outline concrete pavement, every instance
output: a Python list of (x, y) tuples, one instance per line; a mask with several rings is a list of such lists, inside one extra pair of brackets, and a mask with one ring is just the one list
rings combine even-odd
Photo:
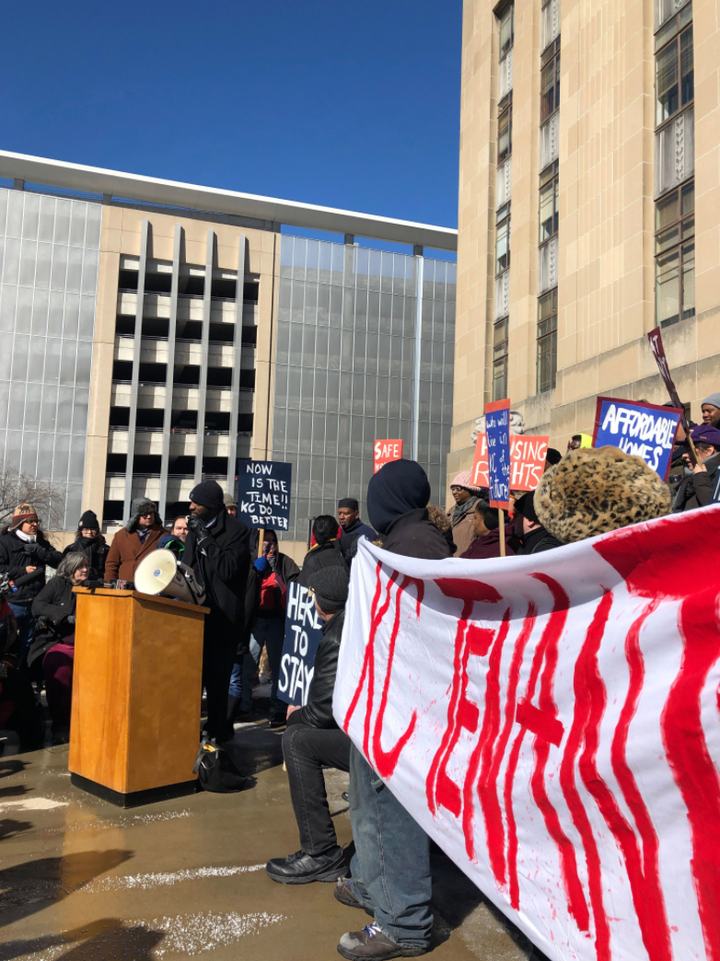
[[(236, 795), (200, 794), (124, 811), (80, 791), (70, 785), (65, 745), (18, 756), (10, 739), (0, 760), (0, 960), (65, 961), (139, 961), (184, 959), (198, 955), (211, 961), (310, 961), (337, 958), (336, 945), (341, 934), (370, 922), (364, 913), (343, 906), (333, 899), (331, 883), (288, 887), (271, 882), (262, 868), (269, 857), (282, 856), (298, 849), (297, 831), (282, 766), (280, 735), (261, 723), (236, 726), (235, 745), (246, 772), (255, 774), (255, 787)], [(537, 961), (543, 957), (483, 899), (478, 890), (438, 851), (434, 858), (437, 945), (431, 956), (436, 961)], [(343, 845), (351, 840), (347, 804), (340, 798), (348, 777), (338, 772), (326, 772), (339, 837)]]

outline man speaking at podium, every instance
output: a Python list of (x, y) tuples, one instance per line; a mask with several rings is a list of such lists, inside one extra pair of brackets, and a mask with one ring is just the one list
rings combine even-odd
[(195, 486), (190, 495), (190, 513), (183, 562), (192, 568), (205, 587), (206, 594), (205, 605), (211, 609), (205, 620), (203, 658), (203, 681), (207, 694), (207, 736), (219, 742), (233, 737), (233, 726), (227, 715), (228, 689), (239, 635), (244, 626), (244, 600), (250, 561), (250, 532), (245, 524), (225, 511), (222, 488), (215, 480), (207, 480)]

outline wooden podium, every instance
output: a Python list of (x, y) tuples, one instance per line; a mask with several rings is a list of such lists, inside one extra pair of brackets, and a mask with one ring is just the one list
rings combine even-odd
[(208, 609), (163, 597), (122, 590), (74, 588), (77, 598), (72, 707), (68, 766), (72, 784), (124, 808), (194, 791), (195, 781), (192, 769), (199, 746), (204, 615)]

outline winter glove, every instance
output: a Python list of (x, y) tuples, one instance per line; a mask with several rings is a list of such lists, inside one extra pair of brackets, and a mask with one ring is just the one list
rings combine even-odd
[(76, 620), (75, 615), (69, 615), (66, 619), (68, 625), (74, 626)]
[(260, 555), (254, 562), (254, 566), (257, 571), (262, 574), (270, 570), (270, 566), (269, 562), (266, 557)]
[(202, 519), (195, 515), (190, 515), (187, 521), (189, 530), (195, 535), (197, 545), (199, 546), (211, 536)]

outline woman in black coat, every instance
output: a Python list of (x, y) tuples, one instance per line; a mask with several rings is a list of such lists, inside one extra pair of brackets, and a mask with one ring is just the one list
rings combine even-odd
[(7, 573), (12, 584), (8, 602), (17, 622), (19, 639), (20, 668), (24, 666), (35, 629), (35, 621), (31, 610), (32, 602), (46, 584), (45, 566), (57, 567), (62, 559), (62, 554), (54, 549), (40, 529), (38, 516), (31, 505), (23, 503), (15, 507), (10, 525), (0, 534), (0, 574)]
[(104, 577), (105, 562), (109, 551), (109, 547), (101, 533), (97, 515), (92, 511), (87, 510), (83, 513), (78, 524), (78, 531), (75, 541), (64, 550), (63, 556), (73, 553), (84, 553), (88, 561), (89, 571), (88, 579), (92, 581), (102, 581)]
[(77, 552), (66, 555), (60, 563), (57, 573), (33, 601), (33, 615), (37, 618), (38, 626), (37, 633), (28, 655), (28, 665), (31, 670), (41, 664), (45, 682), (48, 707), (52, 722), (53, 743), (65, 743), (69, 736), (73, 669), (76, 597), (72, 588), (80, 586), (88, 579), (89, 568), (87, 559), (84, 553)]

